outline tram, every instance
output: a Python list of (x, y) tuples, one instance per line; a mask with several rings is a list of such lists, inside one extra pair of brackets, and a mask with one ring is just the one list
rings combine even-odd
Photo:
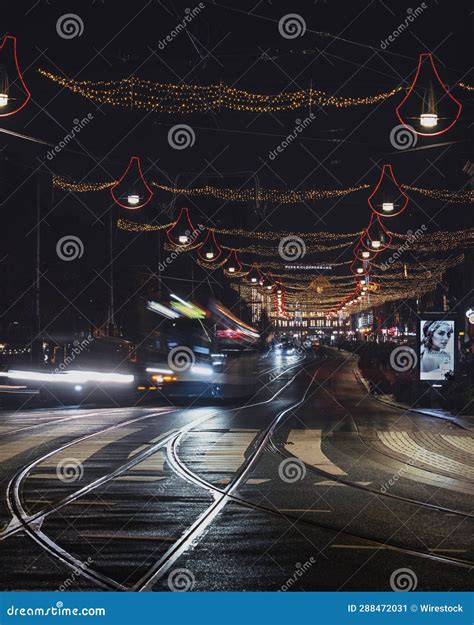
[(163, 394), (173, 397), (228, 399), (251, 396), (256, 391), (257, 377), (258, 343), (259, 335), (253, 328), (235, 316), (219, 302), (210, 302), (208, 311), (201, 310), (203, 314), (193, 314), (189, 308), (187, 315), (165, 319), (160, 326), (160, 337), (158, 350), (153, 355), (150, 351), (145, 357), (147, 361), (145, 369), (146, 375), (145, 382), (138, 387), (144, 391), (158, 387)]

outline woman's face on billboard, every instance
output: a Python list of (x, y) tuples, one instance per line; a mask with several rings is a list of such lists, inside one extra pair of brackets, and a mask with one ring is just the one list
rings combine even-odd
[(450, 338), (452, 331), (450, 324), (442, 324), (432, 333), (432, 345), (433, 349), (438, 350), (444, 350), (446, 347)]

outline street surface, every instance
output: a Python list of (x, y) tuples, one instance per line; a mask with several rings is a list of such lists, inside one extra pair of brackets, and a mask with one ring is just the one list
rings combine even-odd
[(273, 355), (261, 365), (259, 392), (242, 403), (170, 406), (165, 402), (140, 407), (68, 407), (0, 411), (0, 447), (1, 587), (8, 590), (247, 590), (390, 590), (398, 582), (390, 577), (400, 569), (410, 569), (408, 582), (420, 590), (468, 590), (472, 586), (473, 546), (474, 438), (470, 425), (399, 410), (370, 396), (355, 375), (356, 360), (348, 353), (327, 349), (322, 360), (309, 353), (302, 357), (277, 360)]

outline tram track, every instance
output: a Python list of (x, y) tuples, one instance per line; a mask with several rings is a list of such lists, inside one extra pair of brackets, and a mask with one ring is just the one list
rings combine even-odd
[[(380, 549), (387, 548), (411, 556), (422, 558), (471, 570), (474, 566), (474, 562), (458, 558), (436, 554), (389, 542), (385, 542), (344, 530), (331, 524), (313, 521), (282, 512), (277, 509), (252, 502), (233, 493), (242, 484), (250, 469), (267, 446), (271, 447), (274, 452), (284, 458), (297, 458), (291, 454), (283, 453), (274, 443), (272, 439), (273, 432), (285, 413), (303, 403), (304, 400), (284, 411), (274, 419), (265, 432), (257, 447), (256, 451), (240, 469), (238, 473), (226, 488), (221, 488), (209, 482), (194, 472), (180, 459), (179, 452), (185, 433), (176, 434), (167, 446), (167, 458), (169, 464), (177, 474), (189, 482), (206, 490), (219, 498), (199, 520), (199, 523), (189, 529), (188, 534), (182, 537), (178, 555), (174, 546), (161, 559), (154, 582), (163, 576), (190, 543), (195, 541), (198, 529), (202, 533), (214, 519), (229, 500), (248, 508), (315, 529), (322, 529), (351, 540), (362, 541)], [(380, 494), (373, 490), (340, 478), (311, 466), (306, 465), (309, 470), (330, 480), (374, 494)], [(471, 518), (471, 514), (427, 503), (427, 508)], [(387, 493), (391, 498), (411, 504), (424, 504), (415, 500)], [(137, 584), (136, 590), (148, 590), (152, 580), (146, 580), (141, 586)]]
[[(78, 438), (44, 454), (18, 471), (8, 484), (6, 494), (7, 504), (13, 520), (0, 536), (0, 541), (5, 540), (18, 532), (23, 531), (44, 550), (70, 568), (77, 572), (89, 581), (97, 586), (111, 590), (131, 590), (126, 587), (94, 570), (88, 565), (64, 550), (39, 529), (44, 519), (67, 505), (92, 492), (100, 486), (122, 475), (141, 462), (167, 445), (176, 433), (184, 433), (198, 426), (217, 415), (238, 410), (243, 410), (271, 402), (283, 392), (295, 378), (297, 374), (268, 399), (263, 401), (214, 412), (201, 416), (175, 431), (165, 436), (159, 441), (136, 455), (133, 459), (64, 498), (48, 509), (29, 516), (23, 506), (21, 499), (21, 492), (23, 482), (34, 467), (55, 455), (84, 441), (109, 431), (154, 417), (172, 412), (176, 412), (180, 409), (156, 412), (118, 423)], [(283, 371), (278, 377), (292, 369), (299, 367), (303, 363), (299, 362)]]
[[(295, 409), (304, 402), (315, 377), (320, 368), (319, 366), (311, 377), (310, 381), (303, 394), (302, 398), (282, 411), (273, 419), (271, 423), (259, 436), (254, 446), (254, 451), (241, 466), (225, 489), (214, 488), (215, 500), (164, 554), (146, 574), (135, 584), (133, 589), (137, 591), (149, 591), (155, 583), (165, 575), (178, 559), (191, 545), (195, 545), (197, 541), (229, 502), (235, 500), (234, 491), (240, 486), (263, 452), (268, 442), (270, 434), (287, 413)], [(287, 383), (289, 384), (297, 377), (298, 373)]]

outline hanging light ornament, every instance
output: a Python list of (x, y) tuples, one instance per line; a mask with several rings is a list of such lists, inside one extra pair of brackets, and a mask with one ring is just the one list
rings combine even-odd
[[(4, 36), (0, 48), (0, 117), (5, 117), (19, 112), (27, 103), (31, 97), (31, 94), (24, 82), (18, 61), (16, 49), (16, 37), (12, 36)], [(12, 85), (19, 91), (19, 97), (12, 95)]]
[(392, 237), (383, 225), (378, 215), (373, 213), (368, 226), (361, 236), (360, 242), (365, 249), (369, 251), (379, 252), (386, 249), (391, 243)]
[(121, 177), (115, 185), (111, 187), (111, 193), (114, 200), (120, 207), (132, 210), (143, 208), (151, 200), (153, 193), (143, 176), (139, 157), (133, 156), (130, 160), (127, 168)]
[(360, 276), (367, 275), (370, 270), (370, 263), (367, 261), (361, 261), (356, 257), (350, 266), (350, 271), (355, 275)]
[(261, 284), (260, 284), (265, 291), (272, 291), (275, 285), (273, 278), (272, 272), (268, 272), (265, 277), (261, 280)]
[(375, 251), (370, 251), (366, 249), (359, 244), (354, 250), (354, 256), (358, 259), (362, 261), (368, 261), (369, 259), (373, 259), (377, 254), (379, 252)]
[(256, 285), (263, 279), (262, 273), (255, 262), (251, 267), (250, 271), (246, 274), (245, 278), (245, 282)]
[(209, 230), (204, 241), (198, 248), (198, 257), (203, 261), (209, 263), (215, 262), (222, 254), (222, 250), (217, 242), (214, 230)]
[(382, 217), (394, 217), (401, 214), (405, 209), (408, 203), (409, 199), (400, 186), (394, 176), (391, 164), (384, 164), (378, 181), (373, 191), (369, 197), (368, 202), (373, 212)]
[(422, 53), (419, 57), (417, 70), (413, 82), (403, 100), (396, 108), (397, 117), (403, 125), (409, 126), (412, 131), (421, 136), (433, 136), (442, 134), (447, 131), (457, 122), (462, 110), (462, 105), (450, 92), (448, 88), (442, 81), (437, 70), (431, 53)]
[(222, 266), (225, 275), (230, 278), (235, 278), (245, 276), (246, 274), (243, 267), (238, 255), (237, 250), (232, 250), (224, 264)]
[(275, 304), (276, 312), (278, 317), (286, 317), (285, 306), (285, 290), (281, 282), (277, 282), (275, 285)]
[(236, 250), (233, 250), (222, 266), (224, 274), (229, 277), (241, 277), (246, 274), (240, 261)]
[(184, 249), (188, 249), (193, 245), (194, 241), (193, 233), (197, 232), (190, 219), (188, 208), (182, 208), (178, 217), (178, 218), (174, 224), (167, 232), (168, 239), (172, 245)]

